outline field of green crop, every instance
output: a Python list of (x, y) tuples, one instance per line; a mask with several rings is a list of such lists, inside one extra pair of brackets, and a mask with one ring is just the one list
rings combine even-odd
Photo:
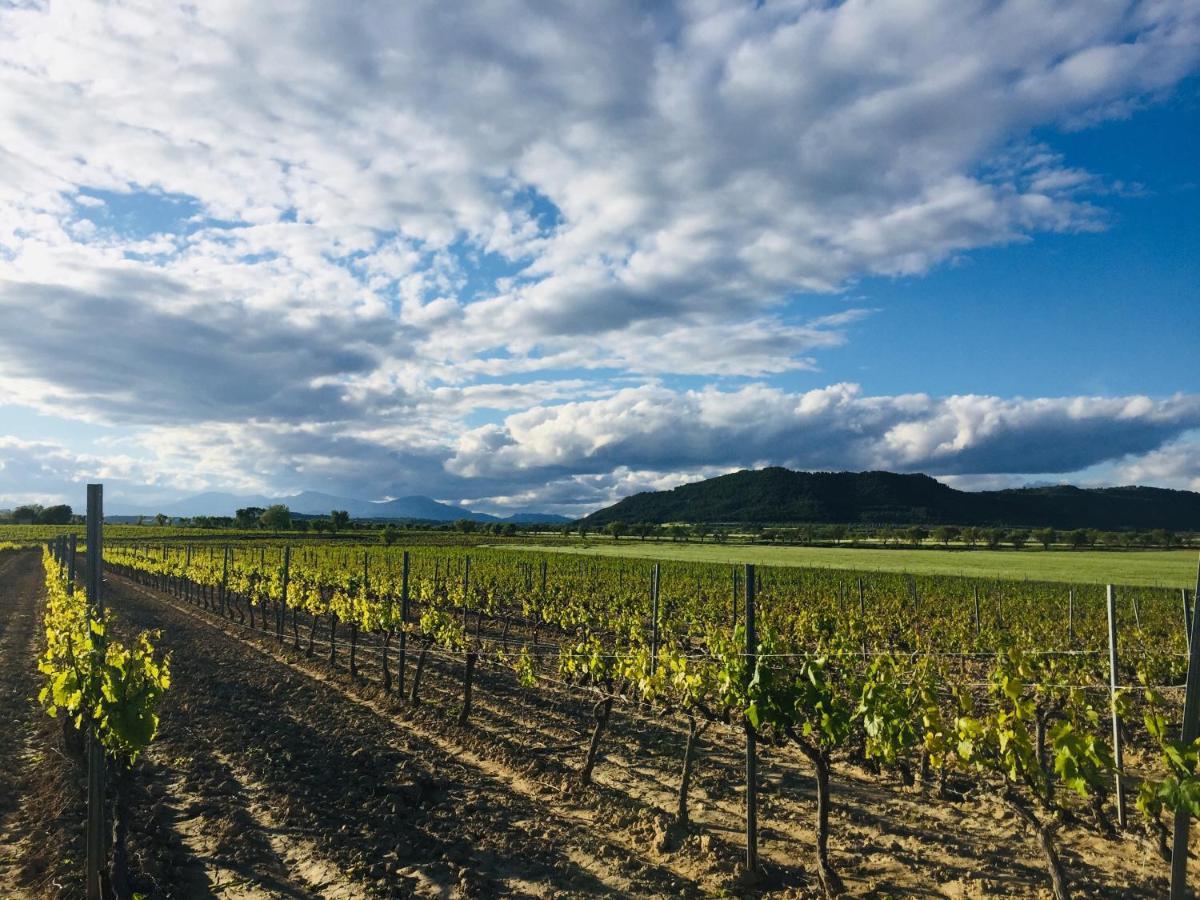
[(1068, 550), (1005, 550), (879, 549), (875, 548), (772, 546), (739, 544), (644, 542), (634, 539), (619, 540), (597, 539), (581, 543), (551, 546), (521, 544), (507, 545), (512, 549), (705, 562), (750, 563), (761, 565), (790, 566), (937, 575), (954, 575), (1083, 583), (1178, 587), (1195, 587), (1198, 555), (1195, 550), (1076, 551)]

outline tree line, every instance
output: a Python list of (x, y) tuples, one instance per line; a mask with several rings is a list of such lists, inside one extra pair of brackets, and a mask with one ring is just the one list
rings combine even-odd
[(0, 523), (7, 524), (30, 525), (62, 525), (69, 524), (82, 519), (73, 515), (72, 507), (64, 504), (45, 507), (39, 504), (26, 504), (9, 511), (0, 511)]
[[(711, 538), (716, 543), (723, 543), (734, 537), (756, 543), (781, 543), (805, 545), (859, 543), (919, 547), (931, 543), (947, 548), (952, 544), (972, 549), (979, 547), (998, 549), (1008, 546), (1018, 550), (1030, 545), (1040, 545), (1047, 550), (1056, 545), (1064, 545), (1072, 549), (1090, 549), (1101, 547), (1114, 549), (1186, 547), (1196, 543), (1196, 534), (1181, 535), (1166, 529), (1143, 531), (1105, 531), (1081, 528), (1062, 531), (1048, 527), (1030, 529), (968, 526), (938, 526), (931, 529), (918, 525), (905, 527), (885, 526), (874, 528), (838, 524), (820, 525), (809, 524), (795, 527), (765, 527), (754, 525), (741, 528), (714, 526), (705, 523), (660, 525), (646, 522), (629, 524), (616, 519), (595, 532), (616, 540), (631, 536), (643, 541), (668, 539), (674, 542), (695, 540), (702, 543)], [(585, 539), (594, 531), (583, 523), (576, 526), (562, 526), (563, 536), (576, 534)]]

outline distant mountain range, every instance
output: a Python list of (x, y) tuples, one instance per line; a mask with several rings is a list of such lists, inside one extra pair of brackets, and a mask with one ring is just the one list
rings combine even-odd
[(354, 519), (409, 520), (444, 522), (466, 519), (478, 522), (565, 523), (572, 520), (562, 516), (534, 511), (520, 511), (503, 518), (440, 502), (425, 496), (409, 496), (386, 501), (367, 501), (308, 491), (296, 495), (272, 498), (260, 495), (239, 495), (217, 492), (208, 492), (150, 509), (114, 506), (109, 513), (113, 517), (164, 514), (171, 517), (191, 518), (197, 516), (233, 516), (236, 509), (248, 507), (266, 507), (277, 504), (284, 504), (294, 513), (305, 515), (327, 515), (333, 510), (346, 510)]
[(1066, 485), (974, 492), (956, 490), (926, 475), (882, 472), (807, 473), (776, 467), (757, 470), (746, 470), (663, 491), (639, 493), (585, 517), (581, 522), (594, 528), (612, 521), (657, 523), (678, 522), (783, 524), (800, 523), (946, 524), (984, 526), (1077, 528), (1200, 531), (1200, 493), (1147, 487), (1080, 488)]

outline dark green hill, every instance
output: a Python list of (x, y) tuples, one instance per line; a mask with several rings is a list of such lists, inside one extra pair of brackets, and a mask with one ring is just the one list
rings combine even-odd
[(992, 525), (1067, 528), (1200, 530), (1200, 493), (1145, 487), (1125, 487), (1082, 489), (1070, 485), (976, 492), (958, 491), (923, 474), (798, 472), (778, 467), (734, 473), (660, 492), (647, 492), (628, 497), (581, 520), (593, 528), (612, 521), (661, 523), (680, 522), (781, 524), (814, 522), (839, 523)]

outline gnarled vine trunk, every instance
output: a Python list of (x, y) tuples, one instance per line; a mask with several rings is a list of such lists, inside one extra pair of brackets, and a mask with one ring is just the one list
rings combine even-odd
[(707, 723), (702, 723), (693, 715), (689, 714), (688, 719), (689, 726), (683, 761), (682, 770), (678, 795), (676, 821), (679, 826), (686, 827), (689, 821), (688, 812), (688, 797), (693, 766), (698, 747), (700, 737), (707, 728)]
[(828, 753), (791, 733), (793, 740), (813, 765), (816, 779), (817, 809), (816, 840), (818, 876), (826, 897), (834, 897), (844, 892), (844, 884), (830, 862), (828, 848), (829, 826), (829, 815), (831, 807), (830, 784), (831, 767)]
[(131, 816), (130, 805), (130, 794), (132, 787), (132, 774), (128, 765), (122, 762), (110, 762), (109, 769), (112, 777), (115, 798), (111, 842), (111, 856), (109, 866), (109, 882), (113, 895), (119, 900), (131, 900), (134, 895), (130, 886), (129, 870), (128, 837)]
[(392, 677), (389, 664), (388, 654), (390, 647), (392, 632), (390, 628), (383, 632), (383, 640), (381, 657), (382, 671), (383, 689), (386, 693), (390, 693), (392, 688)]
[(314, 654), (315, 635), (318, 627), (319, 616), (315, 613), (311, 613), (311, 623), (306, 652), (307, 657), (312, 657)]
[(473, 675), (478, 656), (477, 652), (473, 649), (467, 652), (465, 662), (463, 684), (463, 706), (457, 723), (461, 726), (466, 724), (470, 716), (472, 697)]
[(416, 706), (420, 704), (420, 699), (419, 692), (421, 680), (429, 649), (432, 639), (426, 639), (422, 646), (416, 662), (411, 691), (409, 701), (411, 705)]
[(1069, 900), (1069, 895), (1065, 870), (1055, 844), (1053, 830), (1049, 825), (1040, 820), (1031, 807), (1015, 793), (1011, 787), (1007, 787), (1001, 797), (1035, 833), (1051, 882), (1051, 887), (1055, 900)]
[(597, 702), (593, 708), (594, 726), (585, 761), (580, 773), (579, 780), (581, 786), (587, 786), (591, 784), (593, 770), (597, 759), (600, 740), (610, 718), (613, 704), (613, 698), (611, 694)]

